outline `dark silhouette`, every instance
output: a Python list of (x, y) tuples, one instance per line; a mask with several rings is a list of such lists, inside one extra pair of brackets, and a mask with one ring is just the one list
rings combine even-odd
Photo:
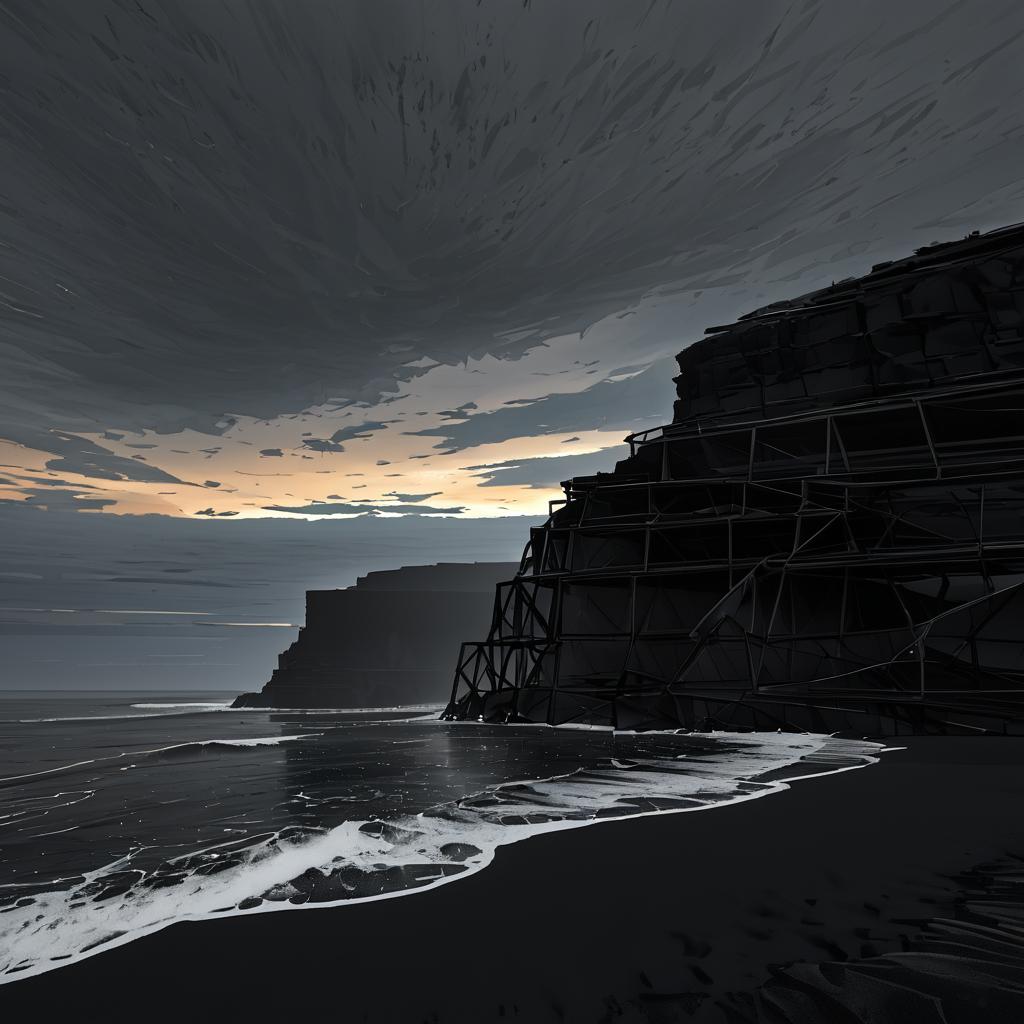
[(298, 638), (279, 658), (279, 665), (261, 692), (243, 694), (234, 701), (234, 707), (324, 708), (386, 706), (444, 700), (450, 680), (452, 654), (467, 629), (486, 628), (490, 611), (488, 596), (497, 581), (515, 569), (514, 563), (444, 563), (368, 573), (348, 589), (308, 591), (306, 597), (306, 625), (300, 628)]
[(500, 721), (581, 722), (632, 728), (664, 726), (913, 732), (984, 731), (1024, 733), (1024, 254), (1024, 225), (917, 250), (911, 258), (878, 265), (867, 276), (758, 310), (681, 353), (674, 422), (629, 438), (632, 454), (610, 473), (568, 480), (545, 525), (534, 530), (517, 576), (499, 585), (487, 640), (463, 645), (447, 717)]

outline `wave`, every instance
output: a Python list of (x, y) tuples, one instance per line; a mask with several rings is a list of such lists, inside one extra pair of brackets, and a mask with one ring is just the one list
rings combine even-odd
[(445, 707), (443, 703), (369, 707), (337, 708), (297, 708), (255, 707), (233, 708), (230, 701), (217, 702), (155, 702), (134, 703), (129, 706), (145, 714), (109, 714), (47, 717), (1, 720), (5, 724), (9, 721), (21, 724), (31, 724), (90, 721), (113, 721), (220, 712), (261, 713), (287, 713), (291, 715), (370, 715), (385, 712), (389, 713), (402, 712), (421, 715), (438, 713)]
[(140, 758), (172, 752), (181, 752), (211, 747), (227, 749), (278, 745), (287, 742), (298, 741), (320, 737), (324, 734), (310, 732), (294, 735), (229, 739), (215, 739), (188, 741), (162, 747), (120, 752), (109, 756), (89, 759), (28, 773), (0, 778), (0, 785), (11, 783), (19, 783), (29, 779), (70, 771), (78, 768), (118, 761), (130, 758)]
[(322, 733), (317, 732), (283, 736), (230, 739), (216, 739), (189, 741), (139, 752), (143, 754), (160, 754), (176, 751), (186, 751), (212, 747), (217, 748), (246, 748), (277, 745), (287, 742), (298, 741), (320, 737)]
[(30, 718), (13, 720), (20, 724), (30, 724), (89, 721), (113, 721), (164, 717), (230, 710), (230, 702), (180, 702), (182, 703), (138, 704), (129, 705), (133, 709), (158, 711), (162, 709), (165, 713), (141, 714), (109, 714)]
[(437, 714), (447, 706), (442, 702), (421, 704), (342, 708), (332, 707), (319, 708), (251, 707), (227, 708), (227, 710), (246, 713), (265, 712), (274, 713), (330, 715), (338, 715), (355, 714), (370, 715), (385, 712), (406, 712), (424, 714)]
[[(606, 766), (538, 780), (498, 784), (459, 800), (395, 819), (353, 820), (324, 831), (284, 830), (253, 839), (230, 841), (169, 860), (148, 873), (134, 867), (131, 855), (83, 876), (73, 887), (23, 897), (0, 916), (0, 983), (42, 973), (150, 934), (178, 921), (311, 907), (329, 907), (396, 897), (454, 881), (487, 867), (498, 848), (541, 834), (647, 815), (692, 812), (755, 799), (784, 791), (792, 781), (860, 768), (875, 763), (885, 748), (879, 744), (813, 735), (714, 734), (729, 745), (723, 753), (640, 760), (608, 759)], [(255, 741), (229, 741), (233, 746)]]
[(182, 709), (191, 708), (209, 710), (230, 710), (230, 701), (222, 701), (220, 702), (181, 702), (159, 703), (133, 703), (130, 707), (138, 709)]

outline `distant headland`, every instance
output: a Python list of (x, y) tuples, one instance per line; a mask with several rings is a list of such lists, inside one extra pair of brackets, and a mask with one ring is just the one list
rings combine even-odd
[(483, 633), (490, 627), (491, 595), (497, 582), (516, 570), (516, 564), (499, 562), (413, 566), (369, 573), (347, 589), (306, 591), (306, 621), (294, 643), (279, 656), (279, 665), (261, 691), (243, 694), (234, 700), (233, 707), (292, 708), (355, 708), (444, 701), (450, 689), (454, 656), (463, 637), (476, 631)]

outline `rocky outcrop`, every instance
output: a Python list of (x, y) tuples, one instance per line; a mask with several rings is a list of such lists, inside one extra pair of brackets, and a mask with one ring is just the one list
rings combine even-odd
[(491, 613), (490, 595), (496, 582), (516, 569), (515, 563), (446, 563), (370, 573), (348, 589), (306, 592), (306, 626), (300, 627), (298, 639), (279, 657), (278, 667), (260, 692), (240, 695), (233, 707), (320, 708), (392, 706), (445, 700), (455, 657), (466, 630), (487, 630)]
[(1017, 226), (934, 246), (818, 292), (756, 311), (682, 352), (673, 423), (629, 438), (632, 454), (609, 473), (567, 481), (564, 501), (532, 536), (520, 573), (497, 588), (493, 624), (485, 641), (463, 644), (447, 717), (504, 721), (580, 722), (630, 728), (662, 726), (835, 730), (1024, 732), (1024, 227)]

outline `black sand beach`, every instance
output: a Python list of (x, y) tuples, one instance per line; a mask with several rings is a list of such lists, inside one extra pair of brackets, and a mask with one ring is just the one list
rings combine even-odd
[[(502, 848), (489, 869), (425, 893), (343, 908), (270, 913), (198, 924), (181, 924), (67, 968), (0, 987), (0, 1010), (41, 1020), (87, 1011), (91, 1019), (138, 1020), (140, 1015), (186, 1019), (291, 1019), (310, 1012), (345, 1021), (609, 1021), (876, 1020), (880, 1004), (894, 1021), (998, 1022), (1024, 1019), (1020, 936), (1021, 904), (1011, 899), (1024, 854), (1024, 739), (914, 737), (876, 766), (794, 784), (787, 793), (707, 811), (611, 822)], [(964, 925), (992, 945), (1001, 991), (995, 992), (992, 971), (953, 942), (940, 957), (916, 954), (926, 921), (973, 915)], [(977, 924), (978, 902), (964, 897), (987, 882), (973, 871), (987, 865), (1012, 893), (989, 902), (1011, 921), (1007, 931)], [(944, 1005), (906, 982), (906, 971), (937, 963), (926, 988), (945, 985)], [(851, 999), (872, 1004), (868, 1017), (837, 1008)], [(820, 992), (822, 983), (841, 994), (831, 1005)]]

